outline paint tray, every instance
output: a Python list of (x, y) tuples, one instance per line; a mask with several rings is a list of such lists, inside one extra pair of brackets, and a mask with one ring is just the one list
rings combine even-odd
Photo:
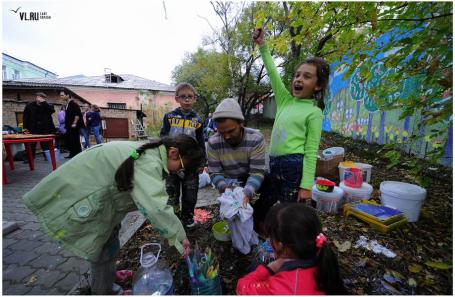
[(346, 216), (352, 215), (369, 224), (373, 228), (380, 231), (385, 233), (391, 230), (400, 226), (407, 222), (406, 218), (402, 212), (398, 210), (377, 204), (373, 202), (366, 200), (361, 200), (363, 201), (346, 204), (343, 208), (345, 217)]

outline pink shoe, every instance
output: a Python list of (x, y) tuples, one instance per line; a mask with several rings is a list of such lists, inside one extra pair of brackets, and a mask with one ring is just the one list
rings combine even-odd
[(130, 270), (118, 270), (120, 271), (116, 271), (115, 276), (115, 282), (120, 283), (125, 283), (128, 281), (132, 278), (133, 272)]

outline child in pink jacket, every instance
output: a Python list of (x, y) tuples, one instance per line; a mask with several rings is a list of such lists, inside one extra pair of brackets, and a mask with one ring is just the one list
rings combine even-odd
[(326, 238), (321, 232), (321, 224), (315, 210), (300, 203), (281, 203), (271, 208), (266, 218), (266, 231), (270, 238), (270, 242), (277, 259), (267, 265), (261, 265), (254, 271), (239, 280), (236, 289), (237, 295), (317, 295), (334, 294), (338, 295), (347, 294), (339, 274), (337, 257), (328, 245)]

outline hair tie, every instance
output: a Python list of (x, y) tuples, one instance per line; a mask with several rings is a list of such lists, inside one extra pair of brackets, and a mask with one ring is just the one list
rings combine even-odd
[(327, 240), (326, 236), (322, 233), (320, 233), (316, 238), (316, 247), (318, 248), (322, 248), (322, 247)]
[(135, 150), (131, 152), (130, 156), (135, 160), (137, 160), (139, 157), (140, 156), (138, 152), (136, 151), (138, 150)]

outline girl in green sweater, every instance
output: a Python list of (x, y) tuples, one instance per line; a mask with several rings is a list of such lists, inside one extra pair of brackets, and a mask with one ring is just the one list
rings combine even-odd
[(272, 131), (270, 158), (270, 172), (275, 196), (282, 202), (289, 202), (304, 201), (311, 198), (311, 189), (313, 185), (318, 151), (321, 134), (324, 104), (323, 100), (325, 91), (328, 84), (330, 70), (327, 62), (319, 58), (311, 58), (307, 59), (297, 67), (292, 83), (292, 95), (285, 87), (274, 64), (269, 50), (265, 42), (263, 29), (256, 29), (253, 33), (254, 42), (259, 45), (259, 49), (270, 79), (277, 106), (277, 110)]

